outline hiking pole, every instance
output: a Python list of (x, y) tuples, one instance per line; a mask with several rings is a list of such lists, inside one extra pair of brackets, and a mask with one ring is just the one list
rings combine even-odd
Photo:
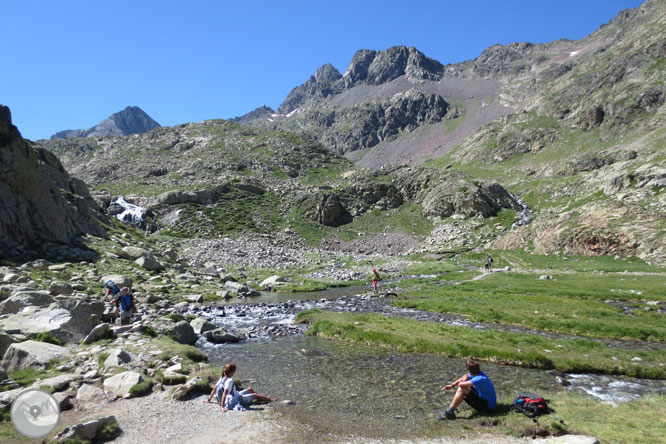
[(550, 410), (549, 409), (549, 413), (557, 419), (560, 423), (566, 427), (564, 420), (563, 420), (556, 415), (555, 415), (554, 411)]

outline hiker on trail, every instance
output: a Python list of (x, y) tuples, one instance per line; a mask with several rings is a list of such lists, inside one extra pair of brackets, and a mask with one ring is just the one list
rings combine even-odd
[(239, 392), (236, 388), (233, 378), (236, 370), (236, 365), (232, 363), (226, 364), (218, 381), (205, 402), (210, 402), (214, 395), (218, 401), (219, 400), (222, 412), (229, 410), (246, 410), (254, 400), (264, 404), (276, 401), (276, 398), (263, 395), (257, 393), (250, 387)]
[(374, 269), (372, 270), (371, 279), (373, 288), (375, 293), (377, 293), (378, 289), (377, 288), (378, 283), (381, 279), (376, 269)]
[(492, 264), (494, 261), (493, 259), (489, 254), (485, 260), (485, 272), (491, 272), (492, 270)]
[(104, 316), (106, 320), (110, 320), (110, 323), (115, 323), (116, 317), (117, 319), (117, 314), (113, 307), (117, 304), (117, 299), (121, 296), (122, 292), (120, 288), (116, 283), (111, 280), (105, 282), (104, 286), (106, 290), (105, 296), (103, 297), (102, 302), (106, 303), (110, 297), (110, 305), (106, 305), (105, 308)]
[(115, 303), (116, 307), (116, 318), (120, 314), (121, 325), (126, 325), (130, 324), (130, 320), (132, 315), (138, 311), (135, 304), (133, 296), (129, 291), (128, 287), (123, 287), (122, 292), (119, 298), (117, 298)]
[(457, 407), (461, 404), (463, 400), (477, 411), (485, 413), (489, 412), (495, 409), (496, 405), (496, 395), (494, 387), (487, 375), (480, 370), (479, 363), (473, 359), (468, 359), (466, 365), (468, 372), (456, 381), (443, 387), (440, 391), (445, 391), (457, 387), (453, 400), (447, 410), (439, 414), (438, 419), (443, 420), (452, 420), (456, 418), (455, 411)]

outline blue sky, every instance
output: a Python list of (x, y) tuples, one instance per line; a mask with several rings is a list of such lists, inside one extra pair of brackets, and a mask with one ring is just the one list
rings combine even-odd
[(637, 7), (643, 0), (470, 0), (408, 1), (340, 0), (332, 2), (300, 1), (246, 1), (63, 0), (0, 0), (0, 41), (4, 42), (0, 70), (0, 103), (11, 107), (14, 123), (27, 139), (47, 138), (59, 130), (88, 128), (128, 105), (139, 106), (163, 126), (241, 115), (265, 104), (276, 109), (292, 88), (306, 81), (320, 65), (331, 63), (343, 73), (357, 49), (384, 49), (397, 45), (412, 46), (445, 64), (476, 58), (487, 46), (517, 41), (548, 42), (560, 38), (581, 39), (614, 17), (621, 9)]

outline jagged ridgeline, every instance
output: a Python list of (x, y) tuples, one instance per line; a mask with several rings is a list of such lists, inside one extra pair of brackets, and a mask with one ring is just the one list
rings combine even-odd
[(519, 210), (521, 206), (498, 184), (473, 179), (463, 173), (401, 167), (380, 171), (354, 170), (352, 163), (305, 135), (242, 126), (230, 121), (212, 120), (206, 122), (154, 129), (148, 133), (123, 137), (105, 137), (94, 139), (65, 139), (38, 142), (62, 158), (70, 171), (87, 182), (105, 208), (112, 209), (111, 200), (119, 195), (150, 209), (151, 227), (167, 235), (212, 237), (250, 232), (271, 234), (288, 227), (315, 244), (333, 233), (330, 228), (349, 225), (348, 230), (360, 230), (352, 222), (363, 225), (385, 213), (383, 225), (375, 225), (369, 232), (398, 231), (424, 238), (433, 226), (426, 218), (432, 216), (447, 217), (457, 214), (487, 217), (495, 216), (503, 209)]

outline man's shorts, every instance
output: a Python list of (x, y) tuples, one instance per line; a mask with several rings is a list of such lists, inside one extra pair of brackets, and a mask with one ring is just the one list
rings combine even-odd
[(479, 396), (475, 388), (472, 386), (469, 393), (465, 396), (464, 401), (476, 410), (482, 412), (490, 412), (487, 401)]
[(133, 313), (132, 309), (128, 310), (122, 310), (120, 311), (120, 315), (121, 325), (126, 325), (130, 324), (131, 317)]

